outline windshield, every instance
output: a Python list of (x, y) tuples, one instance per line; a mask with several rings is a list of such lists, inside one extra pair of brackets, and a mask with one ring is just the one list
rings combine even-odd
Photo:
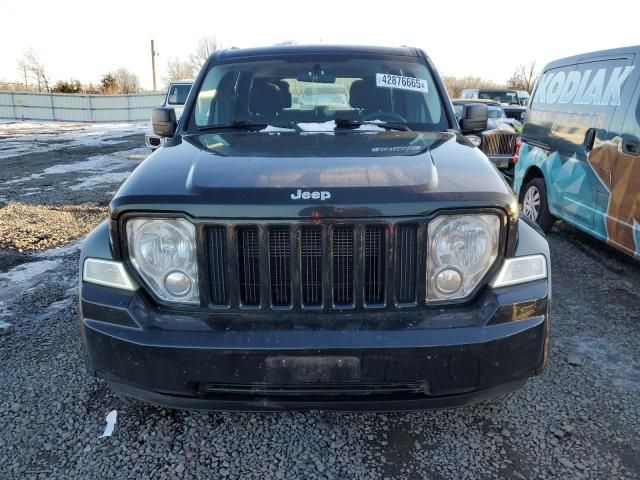
[(289, 55), (281, 59), (258, 58), (243, 62), (214, 65), (208, 71), (198, 94), (191, 120), (199, 128), (220, 126), (241, 122), (278, 125), (311, 123), (316, 124), (334, 121), (347, 122), (375, 121), (406, 125), (415, 130), (443, 130), (450, 128), (439, 96), (428, 67), (416, 58), (387, 56), (315, 55)]
[(311, 108), (334, 105), (338, 108), (349, 109), (348, 93), (344, 85), (313, 84), (313, 86), (307, 87), (304, 90), (302, 95), (299, 100), (300, 107), (305, 108)]
[(517, 93), (513, 91), (484, 91), (479, 93), (478, 98), (482, 99), (486, 99), (493, 100), (502, 104), (507, 104), (511, 105), (513, 104), (518, 105), (519, 103)]
[(169, 86), (168, 99), (168, 105), (184, 105), (186, 101), (188, 95), (192, 85), (186, 84), (178, 84)]

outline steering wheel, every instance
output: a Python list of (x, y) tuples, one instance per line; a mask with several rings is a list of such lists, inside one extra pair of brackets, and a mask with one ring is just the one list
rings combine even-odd
[(362, 118), (363, 121), (370, 121), (377, 120), (393, 122), (407, 123), (406, 119), (401, 115), (397, 113), (393, 112), (387, 112), (381, 111), (383, 112), (376, 112), (369, 114)]

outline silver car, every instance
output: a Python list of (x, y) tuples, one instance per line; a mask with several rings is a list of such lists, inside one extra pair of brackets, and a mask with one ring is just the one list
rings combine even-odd
[[(161, 106), (166, 107), (173, 107), (176, 115), (176, 119), (179, 119), (181, 115), (189, 93), (194, 82), (193, 80), (179, 80), (170, 83), (164, 102)], [(150, 122), (148, 131), (145, 134), (145, 146), (153, 151), (160, 147), (166, 139), (158, 136), (153, 133)]]

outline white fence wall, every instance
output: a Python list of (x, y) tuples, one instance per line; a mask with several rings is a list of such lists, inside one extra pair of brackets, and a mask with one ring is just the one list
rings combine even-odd
[(151, 109), (162, 104), (166, 95), (162, 93), (108, 96), (100, 95), (62, 94), (15, 92), (0, 92), (0, 119), (56, 121), (93, 122), (124, 122), (149, 120), (151, 115)]

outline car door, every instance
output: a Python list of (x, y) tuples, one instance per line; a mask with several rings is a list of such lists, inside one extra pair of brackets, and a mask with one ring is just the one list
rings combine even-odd
[(606, 235), (603, 213), (606, 209), (605, 194), (607, 198), (611, 181), (612, 163), (610, 127), (620, 103), (620, 92), (616, 89), (618, 80), (624, 75), (633, 58), (624, 56), (589, 58), (561, 70), (547, 84), (547, 102), (555, 102), (559, 107), (551, 128), (551, 144), (554, 151), (553, 165), (550, 169), (551, 175), (548, 182), (553, 204), (549, 206), (563, 218), (584, 228), (604, 239)]
[(613, 245), (633, 255), (640, 257), (640, 80), (640, 72), (636, 72), (635, 79), (635, 92), (629, 102), (621, 102), (629, 105), (619, 136), (614, 137), (612, 142), (615, 146), (614, 162), (606, 215), (606, 224), (608, 239)]

